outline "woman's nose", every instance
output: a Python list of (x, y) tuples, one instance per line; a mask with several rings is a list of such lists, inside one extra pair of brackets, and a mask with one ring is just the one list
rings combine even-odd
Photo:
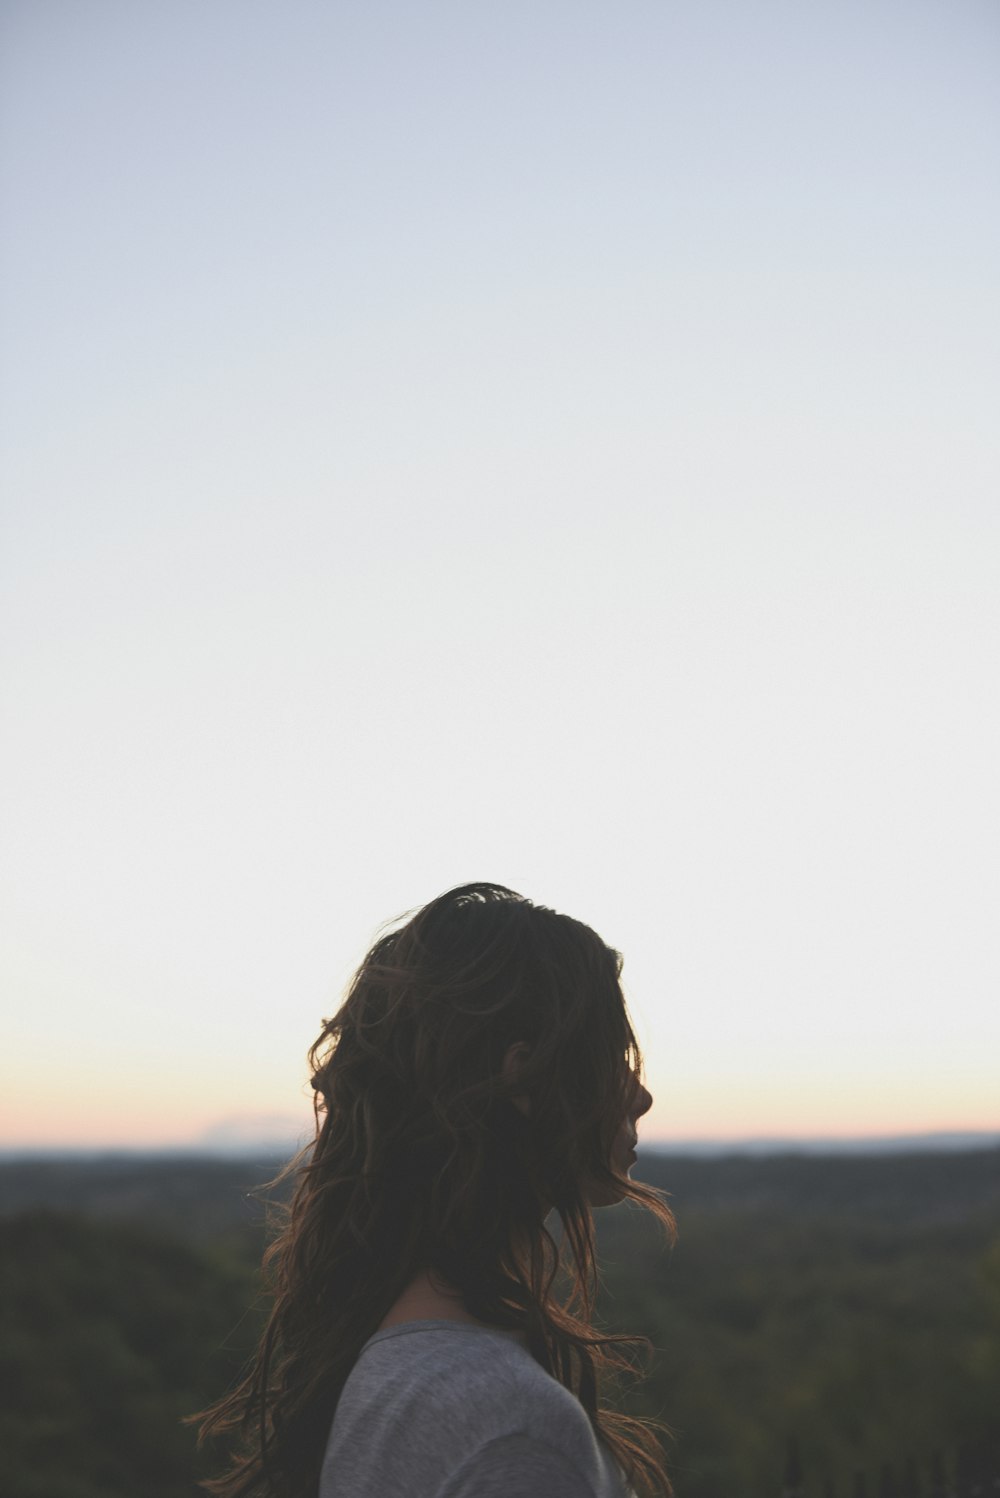
[(637, 1118), (648, 1112), (652, 1105), (653, 1101), (653, 1097), (649, 1092), (642, 1084), (637, 1082), (636, 1095), (633, 1107), (634, 1116)]

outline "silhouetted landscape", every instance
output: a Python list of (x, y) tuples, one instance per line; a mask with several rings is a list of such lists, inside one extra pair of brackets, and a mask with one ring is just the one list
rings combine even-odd
[[(666, 1449), (678, 1498), (778, 1498), (785, 1485), (787, 1452), (796, 1443), (806, 1498), (860, 1498), (862, 1480), (882, 1498), (944, 1498), (1000, 1471), (1000, 1149), (881, 1155), (642, 1155), (637, 1176), (668, 1191), (680, 1226), (677, 1246), (667, 1251), (644, 1215), (628, 1207), (598, 1213), (603, 1283), (600, 1318), (607, 1329), (647, 1334), (654, 1348), (649, 1376), (626, 1397), (631, 1409), (663, 1418), (674, 1433)], [(180, 1419), (216, 1397), (234, 1377), (257, 1337), (263, 1314), (257, 1268), (267, 1229), (258, 1188), (281, 1162), (132, 1156), (85, 1159), (28, 1158), (0, 1163), (0, 1269), (2, 1297), (0, 1440), (3, 1498), (187, 1498), (213, 1463)]]

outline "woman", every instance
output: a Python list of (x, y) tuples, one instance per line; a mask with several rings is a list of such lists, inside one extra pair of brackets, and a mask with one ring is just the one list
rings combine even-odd
[[(584, 925), (495, 884), (471, 884), (449, 891), (376, 941), (352, 982), (346, 1001), (311, 1049), (318, 1133), (303, 1158), (286, 1171), (297, 1180), (283, 1232), (264, 1256), (275, 1298), (269, 1324), (245, 1380), (202, 1418), (201, 1436), (238, 1433), (242, 1449), (227, 1475), (205, 1486), (234, 1498), (620, 1498), (633, 1486), (669, 1494), (654, 1431), (601, 1402), (601, 1376), (632, 1371), (630, 1339), (599, 1334), (590, 1323), (595, 1281), (593, 1209), (628, 1199), (646, 1206), (672, 1234), (672, 1215), (656, 1191), (630, 1181), (638, 1119), (653, 1101), (640, 1082), (640, 1056), (620, 987), (621, 957)], [(560, 1243), (545, 1225), (552, 1212), (559, 1218)]]

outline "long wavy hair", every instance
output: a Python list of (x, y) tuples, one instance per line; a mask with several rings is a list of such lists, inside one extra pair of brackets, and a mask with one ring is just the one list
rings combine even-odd
[[(345, 1001), (310, 1050), (316, 1137), (277, 1179), (295, 1184), (281, 1230), (264, 1255), (265, 1281), (274, 1301), (260, 1345), (238, 1386), (200, 1416), (200, 1439), (226, 1436), (234, 1453), (227, 1473), (202, 1485), (223, 1498), (315, 1498), (325, 1446), (339, 1395), (359, 1353), (407, 1285), (423, 1269), (459, 1292), (469, 1314), (486, 1324), (521, 1331), (539, 1364), (574, 1393), (633, 1485), (653, 1493), (670, 1493), (655, 1425), (609, 1405), (610, 1384), (637, 1371), (646, 1340), (601, 1333), (591, 1324), (597, 1278), (591, 1196), (633, 1201), (650, 1210), (672, 1238), (674, 1219), (660, 1193), (616, 1171), (611, 1148), (632, 1101), (642, 1061), (620, 986), (621, 957), (586, 926), (496, 884), (476, 883), (450, 890), (378, 937), (352, 981)], [(512, 1046), (522, 1047), (516, 1078), (503, 1064)]]

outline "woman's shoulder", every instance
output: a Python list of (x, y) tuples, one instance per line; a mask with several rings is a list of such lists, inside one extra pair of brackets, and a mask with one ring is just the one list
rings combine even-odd
[[(404, 1461), (411, 1486), (400, 1491), (438, 1491), (434, 1485), (415, 1484), (416, 1468), (439, 1484), (463, 1466), (473, 1452), (516, 1438), (541, 1443), (580, 1473), (595, 1494), (606, 1490), (608, 1454), (598, 1445), (589, 1420), (578, 1399), (541, 1368), (513, 1333), (455, 1322), (422, 1321), (398, 1325), (376, 1334), (367, 1342), (343, 1390), (328, 1441), (325, 1470), (346, 1477), (360, 1460), (368, 1471), (380, 1469), (388, 1490), (387, 1471)], [(331, 1486), (330, 1493), (350, 1490)]]
[(427, 1320), (398, 1325), (378, 1333), (367, 1342), (348, 1382), (378, 1389), (381, 1400), (393, 1395), (405, 1406), (418, 1406), (426, 1418), (434, 1411), (443, 1416), (456, 1407), (467, 1419), (481, 1405), (491, 1424), (520, 1430), (541, 1404), (547, 1418), (557, 1409), (589, 1428), (589, 1421), (574, 1396), (539, 1366), (515, 1332), (459, 1322)]

